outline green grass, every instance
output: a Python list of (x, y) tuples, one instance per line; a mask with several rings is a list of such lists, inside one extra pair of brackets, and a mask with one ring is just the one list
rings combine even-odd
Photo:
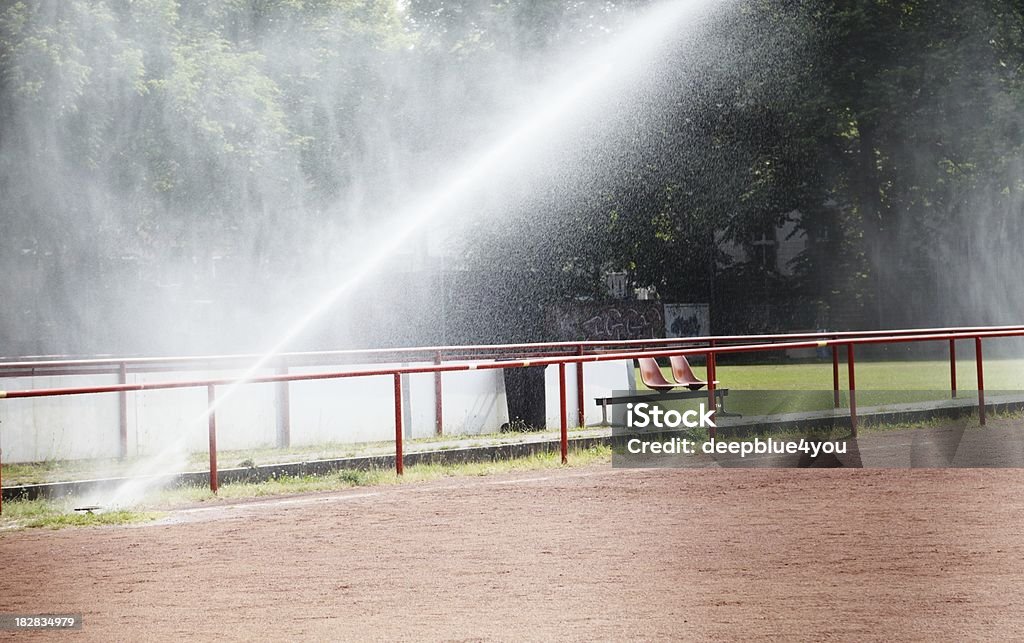
[(160, 518), (163, 514), (155, 512), (141, 512), (125, 510), (114, 511), (94, 514), (77, 512), (72, 514), (64, 513), (51, 516), (46, 516), (31, 520), (24, 525), (28, 528), (43, 528), (58, 529), (66, 527), (107, 526), (121, 525), (151, 521)]
[[(339, 490), (358, 487), (412, 483), (458, 476), (488, 476), (511, 472), (562, 468), (560, 457), (558, 453), (546, 453), (527, 457), (489, 462), (454, 464), (427, 464), (407, 466), (403, 476), (398, 476), (392, 469), (344, 470), (321, 476), (283, 476), (276, 479), (257, 483), (248, 482), (223, 485), (215, 496), (207, 487), (187, 486), (156, 491), (131, 510), (122, 510), (91, 514), (73, 511), (75, 505), (69, 500), (8, 501), (3, 504), (3, 512), (0, 516), (0, 533), (16, 529), (45, 527), (56, 529), (64, 527), (130, 524), (158, 519), (165, 511), (196, 503), (223, 503), (231, 500)], [(595, 447), (590, 449), (570, 451), (569, 467), (610, 463), (611, 451), (609, 447)]]
[[(358, 443), (326, 443), (282, 449), (270, 446), (241, 450), (218, 450), (219, 468), (240, 468), (299, 461), (309, 461), (393, 453), (394, 441), (389, 441)], [(129, 474), (135, 466), (146, 462), (146, 457), (135, 457), (122, 460), (112, 458), (62, 461), (56, 460), (31, 463), (2, 463), (2, 478), (6, 486), (96, 478), (118, 477)], [(526, 435), (522, 433), (493, 433), (478, 435), (448, 435), (417, 438), (406, 443), (407, 449), (413, 445), (432, 445), (439, 450), (456, 448), (455, 444), (443, 444), (464, 439), (485, 439), (497, 441), (515, 441)], [(197, 452), (189, 455), (183, 469), (189, 471), (202, 471), (208, 469), (209, 457), (207, 452)]]
[[(822, 411), (832, 409), (832, 362), (816, 363), (749, 365), (722, 365), (715, 370), (720, 387), (730, 389), (725, 408), (746, 416), (754, 416), (798, 412)], [(884, 409), (899, 404), (930, 402), (939, 403), (950, 399), (949, 361), (940, 360), (927, 361), (865, 361), (856, 363), (857, 404), (859, 408), (876, 407)], [(990, 359), (985, 362), (985, 389), (992, 394), (1004, 391), (1024, 391), (1024, 360), (1004, 360)], [(958, 394), (969, 399), (977, 389), (975, 362), (970, 359), (957, 361)], [(840, 406), (848, 407), (847, 365), (840, 364)], [(681, 410), (696, 408), (701, 400), (665, 402), (663, 408)], [(706, 377), (705, 368), (694, 367), (698, 377)], [(670, 379), (670, 368), (663, 367), (666, 377)], [(637, 372), (638, 387), (645, 389)]]
[(28, 484), (36, 484), (55, 481), (62, 481), (96, 477), (98, 472), (114, 472), (110, 475), (116, 475), (130, 466), (131, 460), (123, 462), (116, 459), (89, 459), (85, 460), (52, 460), (28, 463), (2, 463), (2, 477), (5, 486)]
[(93, 513), (73, 511), (76, 504), (71, 500), (17, 500), (4, 502), (0, 519), (0, 533), (14, 529), (37, 528), (58, 529), (73, 526), (77, 527), (123, 525), (150, 521), (160, 518), (163, 514), (158, 512), (126, 510)]
[[(207, 487), (188, 486), (163, 490), (147, 501), (150, 508), (164, 509), (185, 503), (204, 502), (337, 490), (356, 487), (412, 483), (457, 476), (486, 476), (519, 471), (551, 469), (563, 467), (558, 453), (552, 452), (525, 457), (495, 461), (452, 464), (418, 464), (405, 467), (403, 476), (398, 476), (393, 469), (343, 470), (320, 476), (282, 476), (270, 481), (235, 483), (222, 486), (215, 496)], [(611, 450), (607, 447), (594, 447), (582, 450), (570, 450), (569, 467), (577, 467), (610, 462)]]
[[(740, 390), (832, 390), (832, 365), (830, 361), (817, 363), (746, 365), (721, 365), (716, 368), (716, 376), (723, 386)], [(948, 391), (950, 387), (949, 360), (931, 360), (927, 361), (860, 361), (855, 364), (857, 390), (923, 390)], [(985, 389), (1015, 391), (1024, 390), (1024, 359), (989, 359), (984, 362)], [(975, 363), (973, 359), (957, 359), (958, 391), (977, 391)], [(840, 389), (848, 389), (847, 364), (840, 363)], [(705, 368), (693, 367), (699, 377), (705, 377)]]

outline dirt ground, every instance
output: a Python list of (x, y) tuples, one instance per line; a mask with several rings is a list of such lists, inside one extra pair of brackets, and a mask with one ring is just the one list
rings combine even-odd
[[(114, 641), (209, 639), (266, 640), (354, 640), (689, 639), (736, 640), (749, 637), (792, 640), (1019, 639), (1024, 636), (1024, 471), (1004, 469), (773, 470), (769, 469), (615, 469), (604, 466), (430, 482), (181, 510), (157, 525), (20, 532), (0, 536), (2, 613), (83, 613), (83, 630), (46, 634), (51, 639)], [(0, 632), (0, 638), (34, 638), (23, 633)]]

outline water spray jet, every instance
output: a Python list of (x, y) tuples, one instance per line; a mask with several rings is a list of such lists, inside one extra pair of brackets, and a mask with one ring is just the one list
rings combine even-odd
[[(193, 428), (212, 422), (215, 411), (241, 387), (249, 382), (293, 341), (352, 289), (377, 270), (420, 231), (452, 210), (459, 200), (483, 185), (484, 180), (520, 169), (557, 139), (569, 117), (588, 115), (605, 95), (635, 80), (637, 67), (650, 60), (678, 29), (680, 23), (714, 4), (720, 0), (693, 0), (686, 2), (666, 2), (649, 9), (631, 25), (613, 38), (611, 42), (575, 65), (555, 83), (547, 94), (539, 96), (531, 112), (513, 117), (493, 144), (469, 156), (439, 187), (416, 199), (393, 218), (400, 223), (362, 239), (358, 246), (373, 249), (351, 259), (354, 270), (342, 281), (319, 298), (283, 332), (280, 338), (231, 383), (211, 397), (206, 410), (186, 425)], [(187, 429), (180, 439), (160, 453), (146, 465), (147, 472), (172, 470), (182, 465), (184, 439), (192, 429)], [(145, 493), (153, 482), (147, 479), (127, 483), (114, 492), (109, 504), (116, 506)]]

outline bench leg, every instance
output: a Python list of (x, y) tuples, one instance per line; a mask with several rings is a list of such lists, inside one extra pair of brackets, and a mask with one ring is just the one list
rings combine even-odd
[(602, 417), (602, 426), (608, 426), (607, 413), (607, 401), (603, 400), (601, 403)]
[(725, 392), (723, 391), (716, 390), (718, 412), (721, 417), (742, 417), (742, 415), (738, 413), (728, 413), (725, 406)]

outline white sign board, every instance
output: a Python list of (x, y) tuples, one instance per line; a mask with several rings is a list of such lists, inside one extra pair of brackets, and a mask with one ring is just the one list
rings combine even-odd
[(710, 335), (710, 320), (709, 305), (701, 303), (691, 304), (664, 304), (665, 327), (666, 337), (671, 338), (702, 337)]

